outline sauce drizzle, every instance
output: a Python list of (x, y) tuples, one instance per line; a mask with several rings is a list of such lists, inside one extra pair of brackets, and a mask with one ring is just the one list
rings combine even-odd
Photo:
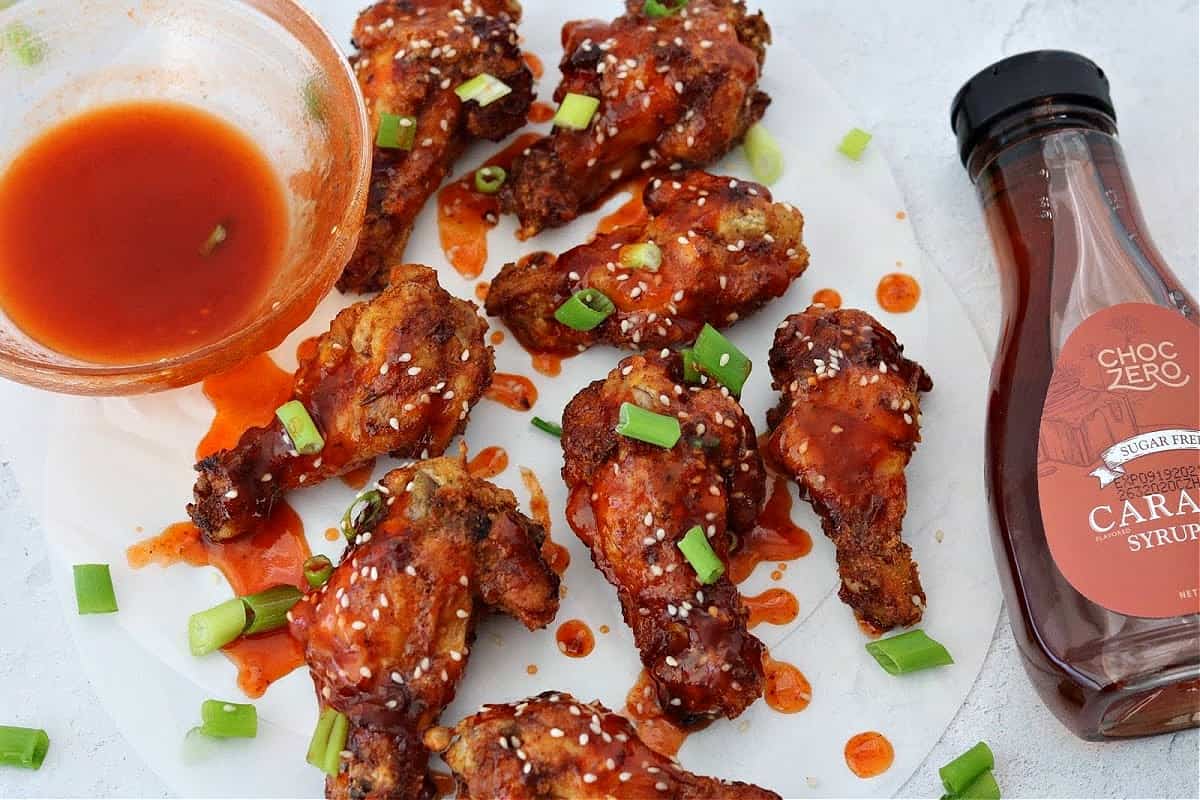
[(626, 714), (634, 723), (639, 736), (646, 745), (656, 752), (672, 759), (686, 740), (689, 733), (665, 718), (652, 683), (644, 668), (626, 698)]
[(544, 71), (544, 65), (540, 58), (532, 52), (526, 51), (522, 54), (524, 62), (530, 70), (535, 80), (539, 80), (543, 77)]
[(531, 409), (538, 399), (538, 391), (531, 380), (521, 375), (505, 373), (495, 373), (491, 385), (485, 394), (486, 398), (515, 411), (523, 412)]
[(777, 474), (774, 480), (770, 494), (755, 528), (741, 540), (731, 555), (729, 565), (729, 577), (735, 584), (747, 579), (761, 561), (792, 560), (807, 555), (813, 546), (811, 536), (791, 520), (792, 499), (789, 491), (787, 479)]
[(530, 516), (544, 528), (545, 536), (540, 553), (549, 568), (561, 577), (565, 572), (570, 563), (570, 554), (567, 548), (553, 541), (551, 537), (551, 522), (548, 501), (536, 474), (529, 468), (523, 466), (519, 468), (523, 483), (530, 494)]
[(584, 658), (594, 650), (595, 639), (588, 625), (581, 620), (571, 619), (561, 624), (556, 633), (556, 640), (559, 650), (565, 655), (572, 658)]
[(649, 179), (643, 176), (628, 182), (615, 191), (619, 192), (629, 192), (632, 196), (615, 211), (605, 216), (599, 221), (596, 231), (600, 234), (607, 234), (617, 228), (629, 225), (645, 223), (648, 219), (648, 212), (643, 201), (643, 193)]
[(215, 416), (208, 430), (196, 448), (195, 457), (200, 460), (220, 450), (234, 448), (244, 431), (251, 427), (269, 425), (278, 407), (292, 398), (293, 376), (279, 368), (268, 355), (262, 354), (251, 358), (223, 372), (212, 375), (203, 381), (202, 390), (214, 407)]
[(467, 472), (475, 478), (490, 479), (495, 477), (501, 473), (507, 468), (509, 461), (507, 453), (501, 446), (490, 446), (482, 450), (467, 463)]
[(362, 466), (349, 471), (340, 476), (341, 481), (349, 488), (357, 490), (361, 489), (368, 483), (374, 472), (376, 464), (375, 459), (373, 459)]
[(554, 354), (544, 353), (531, 353), (531, 359), (533, 368), (541, 374), (550, 377), (555, 377), (561, 374), (562, 368), (562, 357)]
[(742, 602), (749, 612), (748, 627), (753, 628), (760, 624), (765, 623), (776, 625), (785, 625), (795, 620), (799, 612), (799, 606), (797, 598), (788, 590), (780, 588), (770, 588), (758, 595), (750, 597), (743, 597)]
[(530, 107), (527, 117), (527, 121), (534, 124), (543, 123), (552, 119), (556, 113), (556, 109), (552, 106), (546, 103), (539, 101), (535, 101)]
[(822, 305), (826, 308), (831, 309), (837, 309), (841, 308), (843, 300), (839, 292), (831, 288), (823, 288), (814, 293), (812, 297), (812, 303)]
[(775, 660), (764, 653), (763, 662), (765, 683), (763, 696), (768, 706), (777, 712), (791, 714), (805, 710), (811, 701), (812, 691), (811, 686), (802, 672), (791, 664)]

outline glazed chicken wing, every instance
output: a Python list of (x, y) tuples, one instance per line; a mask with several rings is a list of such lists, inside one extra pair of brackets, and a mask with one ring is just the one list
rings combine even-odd
[(287, 491), (346, 473), (384, 454), (405, 458), (439, 456), (465, 425), (469, 411), (491, 384), (494, 355), (483, 339), (487, 327), (472, 304), (455, 298), (439, 286), (434, 270), (416, 264), (394, 268), (388, 288), (370, 301), (357, 303), (341, 311), (318, 341), (313, 356), (302, 359), (296, 372), (294, 398), (304, 404), (326, 443), (317, 455), (298, 455), (280, 421), (246, 430), (234, 448), (217, 452), (198, 463), (193, 503), (187, 507), (193, 521), (212, 540), (226, 540), (255, 530)]
[[(645, 222), (621, 227), (561, 254), (535, 253), (505, 267), (491, 285), (486, 304), (487, 314), (501, 317), (522, 344), (532, 351), (571, 355), (599, 341), (633, 349), (654, 349), (693, 341), (705, 323), (723, 328), (784, 293), (808, 266), (808, 253), (802, 242), (804, 217), (789, 204), (772, 202), (771, 192), (761, 185), (697, 171), (651, 180), (643, 194), (648, 216)], [(555, 309), (584, 287), (598, 290), (612, 300), (617, 310), (597, 327), (587, 331), (576, 331), (554, 319)], [(660, 260), (655, 270), (627, 268), (622, 261), (647, 249)]]
[[(401, 262), (413, 222), (431, 194), (435, 192), (468, 143), (480, 138), (498, 141), (524, 125), (532, 98), (532, 74), (522, 59), (516, 28), (522, 9), (515, 0), (383, 0), (362, 11), (354, 29), (354, 42), (359, 52), (351, 58), (365, 100), (372, 131), (378, 131), (382, 113), (415, 119), (415, 133), (411, 150), (375, 146), (365, 224), (355, 254), (338, 282), (341, 290), (364, 292), (382, 288), (389, 266)], [(477, 101), (461, 102), (454, 89), (480, 73), (488, 73), (512, 88), (509, 94), (482, 107)]]
[(292, 634), (302, 642), (321, 708), (333, 708), (348, 716), (349, 735), (338, 775), (326, 779), (326, 797), (389, 800), (433, 797), (433, 783), (427, 775), (428, 753), (421, 739), (454, 697), (456, 685), (464, 672), (477, 618), (489, 609), (508, 614), (532, 630), (550, 624), (558, 609), (558, 578), (540, 558), (543, 528), (517, 511), (512, 493), (469, 475), (460, 459), (440, 458), (390, 472), (380, 483), (385, 497), (384, 516), (369, 530), (360, 531), (328, 582), (295, 605), (290, 614)]
[[(736, 401), (721, 389), (684, 386), (682, 357), (666, 352), (628, 357), (605, 379), (588, 385), (568, 404), (563, 417), (564, 479), (569, 489), (568, 520), (609, 582), (616, 587), (626, 623), (631, 626), (643, 662), (665, 714), (687, 727), (721, 716), (734, 718), (762, 694), (762, 644), (747, 632), (747, 615), (735, 586), (725, 576), (703, 586), (677, 544), (694, 525), (703, 528), (716, 555), (726, 562), (732, 538), (752, 529), (764, 498), (764, 473), (752, 425)], [(665, 449), (616, 434), (620, 405), (626, 402), (679, 420), (683, 434), (674, 448)]]
[(900, 540), (901, 527), (908, 500), (904, 470), (920, 437), (919, 392), (932, 390), (932, 381), (920, 365), (903, 357), (903, 350), (892, 333), (870, 315), (853, 309), (829, 310), (815, 306), (789, 317), (778, 329), (769, 359), (775, 388), (783, 392), (779, 405), (767, 414), (771, 430), (768, 457), (793, 476), (823, 522), (823, 530), (835, 542), (842, 585), (839, 595), (865, 623), (880, 631), (919, 622), (926, 600), (909, 546)]
[(629, 721), (596, 702), (583, 704), (567, 693), (547, 693), (515, 704), (490, 706), (459, 723), (443, 756), (455, 775), (461, 800), (530, 800), (546, 798), (641, 800), (778, 800), (777, 794), (753, 785), (694, 775), (682, 769), (676, 762), (656, 753), (640, 740)]
[(656, 19), (645, 16), (643, 0), (626, 0), (626, 13), (609, 23), (596, 20), (575, 21), (563, 26), (564, 55), (560, 65), (563, 76), (553, 98), (560, 102), (569, 92), (598, 99), (600, 104), (586, 129), (572, 130), (560, 126), (515, 161), (511, 178), (502, 191), (504, 208), (519, 217), (519, 237), (529, 238), (544, 228), (562, 226), (602, 200), (621, 181), (657, 168), (679, 169), (711, 163), (729, 151), (762, 116), (770, 100), (757, 86), (771, 32), (761, 14), (749, 15), (742, 0), (693, 0), (675, 14)]

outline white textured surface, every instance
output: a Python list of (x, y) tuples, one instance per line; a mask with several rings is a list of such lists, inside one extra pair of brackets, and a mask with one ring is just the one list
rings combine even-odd
[[(1197, 283), (1197, 4), (1124, 0), (1026, 2), (797, 2), (764, 0), (777, 37), (793, 41), (861, 114), (861, 123), (889, 153), (929, 267), (941, 269), (966, 304), (981, 337), (990, 349), (998, 326), (999, 306), (991, 254), (972, 192), (957, 161), (947, 123), (948, 100), (965, 78), (997, 57), (1039, 47), (1075, 48), (1100, 62), (1112, 79), (1125, 149), (1151, 231), (1162, 253), (1195, 292)], [(160, 796), (165, 788), (119, 737), (78, 672), (79, 655), (70, 642), (50, 586), (50, 571), (39, 525), (20, 496), (7, 463), (0, 463), (0, 550), (7, 568), (0, 589), (0, 721), (53, 728), (53, 744), (45, 766), (37, 773), (0, 771), (0, 796)], [(1197, 731), (1118, 744), (1084, 744), (1070, 735), (1044, 710), (1025, 677), (1005, 617), (978, 683), (939, 746), (902, 793), (914, 796), (937, 796), (936, 767), (983, 737), (997, 753), (997, 776), (1006, 796), (1197, 796)]]

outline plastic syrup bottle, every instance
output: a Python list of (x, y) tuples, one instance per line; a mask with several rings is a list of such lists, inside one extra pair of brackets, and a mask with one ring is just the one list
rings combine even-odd
[(984, 211), (1002, 280), (1004, 320), (991, 379), (986, 467), (995, 553), (1016, 635), (1029, 675), (1047, 706), (1076, 734), (1089, 740), (1146, 735), (1195, 726), (1200, 722), (1200, 333), (1196, 304), (1165, 264), (1147, 235), (1117, 137), (1116, 116), (1103, 70), (1080, 54), (1041, 50), (1006, 58), (972, 77), (953, 100), (951, 114), (961, 156)]

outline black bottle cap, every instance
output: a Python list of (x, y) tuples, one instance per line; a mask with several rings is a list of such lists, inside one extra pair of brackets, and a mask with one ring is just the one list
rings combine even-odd
[(951, 126), (957, 137), (960, 157), (965, 166), (973, 149), (993, 121), (1013, 111), (1048, 103), (1072, 103), (1092, 107), (1116, 119), (1109, 91), (1109, 83), (1102, 69), (1084, 56), (1067, 51), (1043, 50), (1023, 53), (999, 61), (981, 71), (965, 83), (955, 96), (951, 105)]

